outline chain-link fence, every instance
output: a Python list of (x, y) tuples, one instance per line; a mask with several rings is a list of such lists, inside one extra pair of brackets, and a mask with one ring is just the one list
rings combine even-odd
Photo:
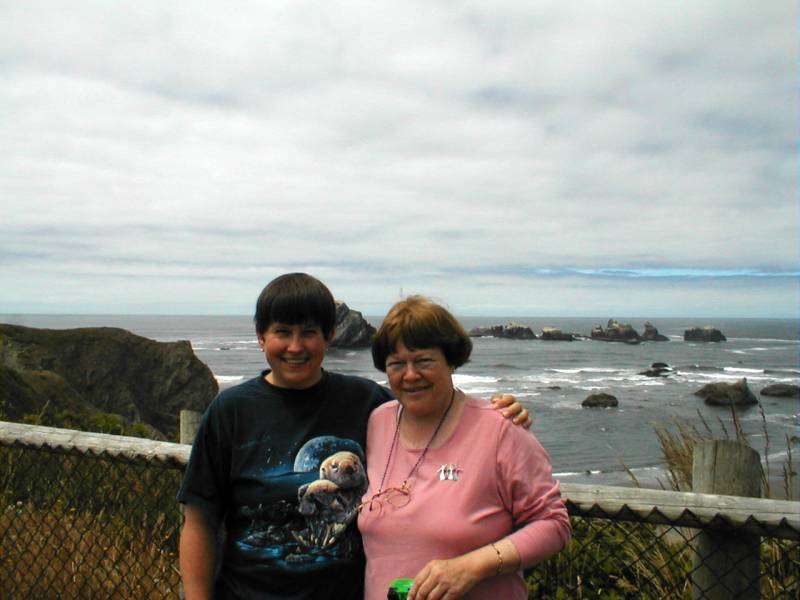
[[(0, 598), (9, 600), (87, 598), (179, 598), (179, 579), (177, 549), (181, 516), (175, 497), (189, 448), (181, 445), (0, 423)], [(526, 574), (531, 598), (731, 598), (745, 590), (749, 597), (797, 599), (800, 595), (800, 503), (618, 488), (564, 485), (564, 493), (572, 518), (574, 537), (569, 548)]]

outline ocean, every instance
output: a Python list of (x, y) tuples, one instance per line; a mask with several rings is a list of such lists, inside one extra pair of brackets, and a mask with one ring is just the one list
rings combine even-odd
[[(671, 341), (633, 345), (592, 341), (556, 342), (475, 338), (472, 360), (455, 374), (456, 385), (468, 393), (486, 398), (497, 392), (513, 393), (534, 416), (533, 432), (551, 455), (555, 473), (563, 481), (603, 484), (630, 484), (627, 466), (646, 487), (657, 487), (663, 475), (661, 451), (653, 426), (670, 426), (680, 419), (703, 429), (702, 419), (718, 434), (732, 430), (729, 408), (707, 406), (693, 392), (710, 382), (733, 382), (744, 376), (763, 406), (763, 416), (758, 406), (739, 410), (740, 420), (754, 447), (774, 464), (786, 457), (787, 439), (799, 436), (800, 404), (797, 399), (761, 397), (758, 391), (773, 382), (800, 385), (800, 336), (797, 319), (714, 319), (668, 318), (650, 320)], [(0, 322), (47, 328), (102, 326), (120, 327), (159, 341), (190, 340), (197, 356), (209, 366), (223, 389), (258, 374), (265, 366), (263, 355), (259, 352), (250, 316), (0, 315)], [(530, 326), (538, 334), (545, 325), (587, 335), (596, 324), (605, 327), (608, 318), (513, 317), (465, 317), (460, 320), (466, 328), (515, 322)], [(370, 351), (332, 349), (324, 361), (325, 369), (367, 377), (385, 385), (385, 375), (372, 367)], [(683, 331), (689, 327), (711, 325), (721, 330), (729, 340), (721, 343), (684, 343)], [(595, 390), (610, 393), (619, 399), (618, 409), (583, 409), (580, 402)], [(655, 362), (663, 362), (675, 368), (669, 377), (653, 378), (638, 374)], [(644, 318), (617, 318), (642, 333)], [(366, 317), (375, 326), (381, 317)]]

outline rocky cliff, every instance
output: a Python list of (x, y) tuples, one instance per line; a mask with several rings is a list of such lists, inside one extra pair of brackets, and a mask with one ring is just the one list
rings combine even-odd
[(361, 312), (350, 309), (344, 302), (336, 301), (336, 318), (334, 338), (331, 341), (331, 346), (345, 348), (354, 348), (369, 347), (376, 330), (371, 324), (364, 319)]
[(93, 414), (99, 412), (119, 415), (128, 422), (145, 424), (169, 439), (175, 438), (179, 425), (180, 409), (204, 410), (217, 392), (217, 384), (209, 368), (195, 356), (188, 341), (157, 342), (117, 328), (87, 328), (60, 330), (37, 329), (0, 323), (0, 417), (9, 420), (19, 420), (30, 414), (62, 413), (68, 415)]

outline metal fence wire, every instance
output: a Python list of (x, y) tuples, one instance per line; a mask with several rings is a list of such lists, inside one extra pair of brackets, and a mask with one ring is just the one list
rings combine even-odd
[(0, 496), (0, 598), (11, 600), (25, 599), (144, 598), (177, 598), (180, 580), (177, 562), (178, 535), (182, 516), (175, 498), (182, 473), (177, 466), (150, 461), (16, 448), (0, 448), (2, 490)]
[[(179, 460), (52, 447), (34, 447), (16, 442), (0, 450), (0, 598), (11, 600), (32, 599), (133, 598), (172, 599), (181, 597), (177, 555), (181, 513), (175, 500), (183, 463)], [(625, 507), (607, 512), (594, 505), (590, 510), (567, 499), (574, 531), (572, 544), (557, 556), (525, 573), (531, 598), (565, 599), (570, 598), (629, 599), (637, 598), (729, 598), (723, 583), (739, 577), (748, 581), (754, 597), (796, 600), (800, 595), (800, 544), (796, 530), (776, 538), (773, 530), (750, 519), (745, 527), (724, 527), (725, 518), (714, 526), (715, 535), (726, 536), (761, 549), (757, 572), (750, 572), (733, 558), (726, 567), (731, 573), (718, 573), (724, 587), (711, 590), (692, 587), (700, 571), (717, 567), (695, 558), (702, 529), (678, 526), (662, 515), (643, 517)]]

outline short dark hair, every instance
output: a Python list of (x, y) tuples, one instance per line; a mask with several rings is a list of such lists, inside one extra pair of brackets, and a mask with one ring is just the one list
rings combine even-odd
[(319, 326), (326, 340), (330, 340), (333, 336), (336, 319), (336, 308), (333, 296), (328, 288), (318, 279), (305, 273), (288, 273), (274, 279), (264, 287), (257, 300), (254, 318), (256, 333), (261, 336), (273, 322), (278, 322), (292, 325), (313, 323)]
[(472, 349), (472, 342), (465, 330), (452, 314), (443, 307), (422, 296), (413, 295), (395, 304), (389, 311), (373, 339), (372, 348), (373, 363), (376, 368), (385, 372), (387, 358), (401, 343), (411, 350), (418, 350), (435, 347), (441, 348), (449, 366), (456, 368), (468, 362)]

